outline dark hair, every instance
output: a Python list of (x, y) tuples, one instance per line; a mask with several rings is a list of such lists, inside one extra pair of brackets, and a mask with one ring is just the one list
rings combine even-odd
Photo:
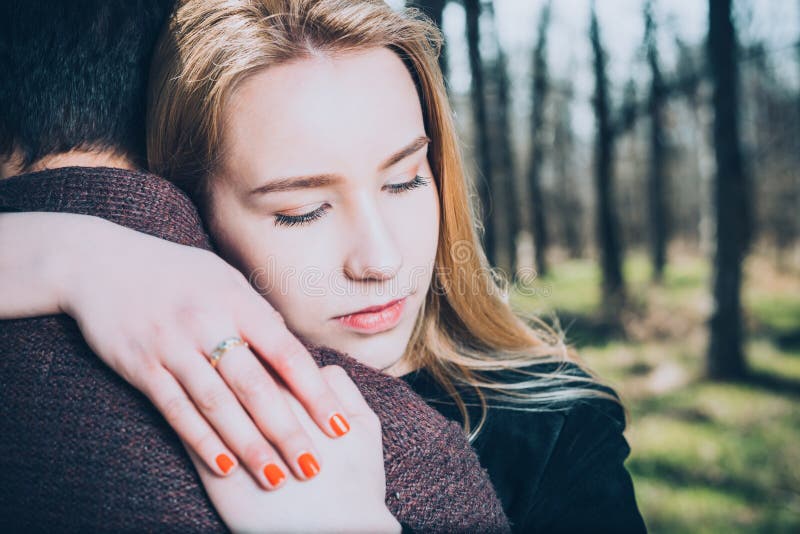
[(145, 144), (145, 125), (147, 82), (151, 55), (160, 30), (172, 8), (173, 0), (2, 0), (0, 10), (0, 157), (7, 157), (18, 149), (25, 167), (45, 156), (77, 149), (110, 150), (143, 166), (146, 161)]

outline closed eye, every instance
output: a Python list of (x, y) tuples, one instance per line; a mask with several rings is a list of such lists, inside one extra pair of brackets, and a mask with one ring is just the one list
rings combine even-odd
[(312, 211), (301, 215), (292, 216), (281, 214), (275, 214), (275, 226), (286, 226), (288, 227), (307, 224), (322, 217), (325, 211), (330, 208), (330, 204), (326, 203)]
[[(275, 214), (275, 225), (289, 227), (306, 225), (322, 217), (327, 210), (331, 208), (330, 204), (326, 203), (310, 212), (295, 216), (280, 214)], [(384, 186), (392, 194), (400, 194), (422, 186), (428, 185), (431, 179), (417, 175), (410, 181), (397, 184), (391, 184)]]
[(397, 194), (401, 193), (423, 186), (428, 185), (431, 179), (417, 175), (411, 181), (397, 184), (390, 184), (384, 187), (388, 188), (388, 191), (393, 194)]

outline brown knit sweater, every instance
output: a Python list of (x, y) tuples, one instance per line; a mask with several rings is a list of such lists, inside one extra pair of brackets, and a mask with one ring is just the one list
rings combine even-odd
[[(227, 530), (211, 504), (179, 439), (147, 399), (113, 372), (86, 345), (75, 322), (65, 315), (0, 322), (0, 531), (149, 531), (214, 532)], [(309, 347), (319, 365), (339, 364), (346, 369), (382, 422), (388, 508), (407, 528), (423, 532), (508, 532), (509, 524), (488, 477), (458, 425), (433, 410), (402, 381), (385, 375), (331, 349)], [(0, 211), (55, 211), (98, 215), (113, 222), (185, 245), (211, 248), (191, 201), (168, 182), (149, 174), (105, 168), (67, 168), (28, 174), (0, 181)]]

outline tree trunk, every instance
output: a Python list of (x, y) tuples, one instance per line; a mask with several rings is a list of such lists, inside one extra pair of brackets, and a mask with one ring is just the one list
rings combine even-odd
[(506, 57), (497, 33), (493, 2), (490, 0), (482, 4), (484, 11), (483, 16), (489, 24), (484, 27), (487, 31), (480, 36), (482, 40), (489, 40), (496, 46), (496, 53), (490, 61), (482, 60), (486, 76), (484, 80), (484, 91), (486, 99), (488, 137), (490, 141), (491, 159), (493, 164), (491, 185), (492, 203), (492, 225), (495, 237), (494, 267), (501, 272), (505, 281), (513, 281), (516, 248), (515, 241), (517, 222), (515, 179), (510, 135), (508, 74), (506, 70)]
[(595, 144), (595, 175), (597, 202), (597, 238), (600, 251), (603, 280), (603, 311), (608, 319), (616, 320), (624, 304), (625, 294), (621, 263), (621, 247), (618, 224), (615, 216), (613, 186), (613, 163), (615, 139), (616, 133), (612, 125), (610, 114), (610, 102), (606, 72), (606, 57), (601, 43), (599, 26), (594, 6), (592, 4), (590, 27), (590, 38), (594, 59), (595, 91), (593, 102), (597, 125)]
[[(443, 11), (449, 0), (409, 0), (405, 3), (410, 7), (415, 7), (419, 9), (432, 19), (436, 26), (442, 29)], [(438, 59), (442, 74), (447, 78), (449, 72), (446, 51), (446, 43), (443, 42), (440, 55)]]
[(652, 0), (647, 2), (645, 9), (645, 38), (647, 58), (651, 73), (651, 83), (648, 107), (650, 118), (650, 170), (648, 184), (648, 197), (651, 257), (654, 281), (661, 283), (666, 262), (666, 252), (668, 236), (668, 223), (665, 184), (665, 156), (663, 116), (666, 91), (660, 68), (657, 48), (656, 27), (653, 12)]
[(531, 150), (529, 176), (529, 187), (531, 207), (533, 213), (531, 233), (534, 240), (536, 269), (539, 276), (545, 276), (547, 272), (546, 252), (548, 245), (548, 237), (541, 181), (541, 171), (543, 159), (545, 154), (544, 143), (544, 136), (545, 109), (549, 88), (547, 60), (547, 34), (550, 20), (551, 6), (549, 1), (542, 9), (538, 26), (538, 35), (534, 53), (533, 89), (532, 94), (531, 131)]
[(572, 85), (568, 85), (556, 94), (554, 134), (552, 151), (554, 169), (556, 176), (556, 203), (559, 214), (558, 219), (563, 229), (563, 239), (570, 258), (581, 258), (583, 253), (582, 220), (582, 209), (574, 173), (574, 167), (572, 162), (574, 155), (574, 138), (570, 111), (573, 92)]
[(477, 191), (481, 205), (481, 217), (484, 229), (483, 234), (483, 246), (491, 265), (495, 265), (496, 259), (496, 237), (493, 222), (492, 203), (491, 198), (492, 192), (492, 170), (491, 151), (487, 120), (486, 101), (482, 64), (480, 53), (480, 33), (479, 28), (480, 6), (479, 0), (463, 0), (466, 13), (466, 29), (468, 44), (469, 60), (472, 79), (471, 92), (473, 119), (473, 135), (478, 164), (478, 176), (476, 176)]
[(709, 0), (709, 22), (708, 51), (713, 83), (714, 143), (716, 166), (714, 200), (716, 215), (716, 248), (713, 267), (714, 271), (713, 294), (715, 304), (710, 323), (710, 341), (707, 365), (708, 377), (716, 379), (730, 379), (743, 377), (747, 372), (743, 348), (743, 332), (740, 296), (742, 273), (742, 261), (748, 236), (747, 222), (745, 217), (746, 187), (739, 133), (737, 100), (738, 86), (737, 45), (735, 30), (731, 17), (731, 0)]
[(492, 66), (493, 81), (496, 91), (494, 133), (497, 162), (493, 186), (495, 209), (494, 221), (497, 238), (496, 265), (507, 273), (510, 281), (514, 279), (518, 264), (516, 256), (516, 238), (520, 227), (517, 179), (512, 147), (510, 114), (511, 100), (508, 73), (507, 58), (498, 37), (496, 26), (493, 1), (485, 5), (492, 18), (493, 36), (497, 49), (497, 55)]

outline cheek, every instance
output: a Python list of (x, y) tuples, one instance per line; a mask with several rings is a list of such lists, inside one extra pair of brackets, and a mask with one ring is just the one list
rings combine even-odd
[(301, 246), (295, 241), (294, 246), (263, 248), (250, 264), (250, 281), (253, 286), (269, 303), (277, 311), (281, 314), (288, 327), (298, 334), (313, 339), (314, 334), (326, 319), (330, 308), (328, 282), (323, 270), (328, 267), (308, 262), (308, 256), (296, 257), (297, 250), (313, 250), (305, 246)]
[(217, 189), (213, 193), (209, 201), (208, 226), (210, 234), (215, 246), (223, 258), (237, 268), (246, 276), (250, 275), (258, 263), (259, 249), (258, 241), (255, 237), (258, 233), (250, 216), (235, 200), (231, 195)]
[(261, 234), (262, 242), (270, 244), (259, 248), (251, 254), (250, 272), (258, 274), (258, 278), (251, 278), (256, 288), (284, 318), (289, 326), (302, 333), (306, 333), (307, 327), (318, 323), (320, 319), (325, 317), (329, 307), (330, 289), (330, 273), (334, 271), (334, 267), (331, 263), (332, 254), (320, 247), (318, 241), (306, 239), (302, 230), (295, 232), (276, 229)]
[(287, 265), (291, 265), (291, 259), (274, 251), (294, 250), (283, 248), (267, 217), (261, 217), (245, 209), (226, 195), (218, 193), (212, 200), (208, 227), (216, 246), (223, 258), (242, 272), (259, 292), (265, 295), (286, 282), (280, 278), (287, 270)]
[(420, 239), (418, 245), (420, 252), (419, 265), (416, 270), (420, 273), (419, 285), (426, 293), (429, 289), (435, 265), (435, 260), (439, 244), (440, 216), (441, 218), (438, 192), (434, 181), (431, 185), (430, 194), (425, 197), (424, 209), (418, 222), (418, 226), (415, 230)]
[(259, 273), (263, 282), (256, 287), (276, 308), (304, 308), (309, 313), (319, 309), (318, 305), (310, 307), (312, 302), (317, 302), (327, 291), (328, 277), (332, 267), (326, 263), (326, 254), (318, 257), (312, 243), (304, 243), (302, 239), (296, 239), (289, 243), (283, 243), (278, 240), (272, 240), (273, 235), (262, 236), (270, 245), (251, 249), (248, 265), (251, 273)]
[(392, 211), (392, 226), (395, 230), (395, 238), (400, 247), (403, 258), (404, 269), (411, 285), (414, 290), (426, 289), (432, 273), (439, 239), (439, 209), (438, 196), (435, 188), (432, 184), (424, 190), (414, 192), (405, 200), (397, 203)]
[(440, 215), (438, 191), (433, 181), (424, 193), (415, 198), (414, 215), (410, 220), (409, 234), (416, 236), (417, 258), (433, 261), (438, 243), (439, 235)]
[(323, 274), (333, 272), (335, 267), (330, 263), (335, 256), (329, 249), (335, 241), (329, 236), (321, 236), (305, 229), (287, 229), (276, 227), (271, 216), (262, 216), (241, 206), (232, 195), (218, 189), (209, 204), (209, 230), (222, 257), (242, 272), (258, 292), (278, 311), (283, 315), (288, 325), (301, 332), (311, 329), (324, 317), (327, 309), (324, 298), (327, 293), (327, 279)]

